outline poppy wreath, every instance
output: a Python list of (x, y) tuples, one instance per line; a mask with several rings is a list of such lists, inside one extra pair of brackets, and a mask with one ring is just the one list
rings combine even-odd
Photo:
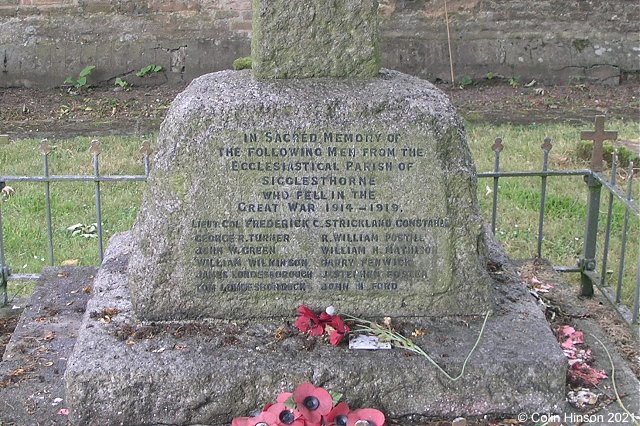
[(301, 383), (293, 393), (286, 392), (279, 395), (274, 403), (267, 404), (257, 416), (233, 418), (232, 426), (383, 426), (385, 422), (385, 415), (378, 410), (369, 408), (361, 409), (351, 409), (346, 402), (338, 402), (342, 395), (335, 393), (331, 393), (323, 388), (317, 387), (310, 383)]
[(305, 305), (301, 305), (297, 310), (300, 315), (297, 319), (294, 324), (300, 332), (307, 333), (312, 336), (320, 336), (328, 332), (331, 345), (336, 346), (348, 335), (350, 328), (339, 315), (335, 314), (334, 308), (330, 307), (324, 312), (318, 315)]

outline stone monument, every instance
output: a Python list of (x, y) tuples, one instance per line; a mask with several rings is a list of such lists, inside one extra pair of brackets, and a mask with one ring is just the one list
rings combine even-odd
[(288, 316), (299, 303), (314, 303), (361, 315), (432, 316), (481, 314), (487, 310), (490, 281), (486, 272), (484, 233), (476, 199), (475, 173), (462, 122), (445, 95), (420, 79), (378, 68), (377, 1), (350, 0), (330, 3), (270, 1), (254, 1), (253, 73), (229, 71), (207, 75), (195, 80), (175, 101), (162, 128), (154, 170), (134, 232), (136, 241), (130, 263), (130, 286), (136, 315), (143, 320)]
[[(446, 96), (426, 81), (379, 68), (376, 1), (253, 0), (252, 71), (224, 71), (196, 78), (172, 104), (158, 137), (158, 150), (134, 231), (111, 240), (66, 377), (73, 422), (81, 424), (149, 424), (226, 424), (233, 415), (247, 414), (279, 392), (305, 380), (332, 387), (358, 401), (384, 410), (388, 416), (469, 414), (553, 410), (563, 397), (566, 362), (543, 318), (512, 274), (497, 283), (487, 270), (487, 262), (509, 264), (485, 233), (477, 204), (475, 171), (461, 120)], [(300, 303), (319, 309), (332, 305), (341, 313), (368, 317), (399, 316), (431, 331), (417, 340), (451, 370), (459, 369), (477, 334), (481, 315), (493, 309), (486, 333), (462, 380), (447, 383), (419, 357), (407, 358), (397, 351), (358, 353), (325, 347), (304, 350), (299, 338), (271, 339), (282, 319), (293, 318)]]

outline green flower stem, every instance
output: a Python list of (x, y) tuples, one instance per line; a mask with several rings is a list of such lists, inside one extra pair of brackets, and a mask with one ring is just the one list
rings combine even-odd
[(492, 311), (490, 309), (486, 314), (478, 336), (473, 346), (464, 361), (460, 372), (457, 376), (453, 377), (448, 373), (431, 357), (421, 348), (412, 341), (399, 333), (373, 322), (345, 315), (348, 318), (356, 323), (358, 327), (352, 332), (371, 334), (376, 336), (382, 341), (391, 342), (394, 346), (414, 352), (424, 357), (451, 381), (457, 381), (462, 377), (469, 359), (477, 347), (482, 337), (488, 319)]
[(622, 410), (633, 420), (634, 424), (640, 426), (640, 424), (634, 414), (629, 411), (626, 407), (622, 401), (617, 389), (615, 378), (615, 366), (611, 355), (604, 343), (594, 335), (592, 334), (590, 335), (602, 346), (606, 353), (610, 363), (611, 369), (611, 375), (612, 385), (616, 397), (616, 401)]

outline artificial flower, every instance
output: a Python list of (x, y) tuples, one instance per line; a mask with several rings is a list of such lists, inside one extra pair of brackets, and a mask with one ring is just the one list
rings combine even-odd
[(301, 305), (298, 309), (298, 312), (302, 315), (297, 318), (294, 325), (303, 333), (309, 332), (310, 335), (315, 336), (321, 336), (324, 332), (324, 325), (317, 315), (307, 307), (305, 305)]
[(251, 417), (239, 417), (237, 418), (233, 418), (232, 421), (231, 425), (234, 426), (246, 426), (247, 422), (250, 418)]
[(276, 402), (285, 403), (291, 396), (292, 398), (293, 393), (289, 392), (281, 392), (276, 399)]
[(345, 402), (340, 402), (326, 415), (325, 420), (327, 426), (347, 426), (347, 421), (348, 415), (350, 411), (348, 404)]
[[(286, 402), (293, 394), (290, 392), (281, 392), (276, 399), (276, 403), (286, 403)], [(267, 403), (263, 409), (262, 411), (268, 411), (269, 408), (275, 404), (273, 403)]]
[(364, 409), (357, 409), (349, 413), (347, 417), (347, 426), (383, 426), (385, 421), (385, 417), (383, 413), (375, 409), (366, 408)]
[(293, 394), (293, 398), (296, 403), (297, 409), (307, 421), (307, 423), (315, 423), (320, 424), (323, 416), (327, 415), (333, 407), (333, 400), (329, 392), (322, 388), (316, 388), (312, 383), (303, 383), (297, 387)]
[(252, 417), (246, 417), (234, 418), (232, 421), (232, 426), (275, 426), (277, 420), (276, 416), (272, 413), (263, 411), (256, 416)]
[(335, 314), (335, 309), (332, 307), (328, 307), (326, 311), (321, 313), (319, 317), (320, 321), (327, 326), (329, 332), (330, 340), (331, 345), (336, 346), (340, 343), (350, 330), (350, 328), (345, 324), (343, 319), (338, 315)]
[(349, 332), (350, 328), (346, 325), (341, 317), (337, 315), (332, 316), (330, 324), (333, 329), (330, 334), (330, 342), (332, 346), (337, 346)]
[(305, 421), (300, 412), (285, 406), (284, 402), (278, 402), (271, 405), (267, 411), (275, 415), (276, 417), (276, 422), (272, 426), (305, 426)]

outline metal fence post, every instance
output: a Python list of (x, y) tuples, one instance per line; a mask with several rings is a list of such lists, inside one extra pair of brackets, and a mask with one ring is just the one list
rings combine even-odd
[[(5, 263), (4, 253), (3, 238), (3, 227), (1, 207), (1, 200), (0, 202), (0, 301), (2, 301), (1, 306), (6, 306), (8, 302), (8, 278), (11, 272)], [(0, 192), (5, 188), (6, 184), (4, 181), (0, 181)]]
[(100, 264), (103, 260), (103, 228), (102, 221), (101, 198), (99, 163), (99, 157), (101, 150), (99, 141), (93, 139), (91, 143), (90, 153), (92, 154), (95, 180), (95, 200), (97, 220), (98, 250)]
[[(496, 230), (497, 214), (497, 206), (499, 185), (498, 181), (499, 179), (496, 175), (493, 179), (493, 194), (492, 207), (491, 226), (492, 234), (496, 235), (495, 234)], [(500, 154), (504, 147), (501, 138), (496, 138), (494, 143), (491, 147), (495, 154), (494, 165), (494, 172), (497, 173), (500, 171)]]
[(585, 181), (589, 189), (586, 224), (584, 240), (584, 251), (579, 263), (581, 278), (581, 295), (586, 296), (591, 296), (594, 294), (593, 283), (587, 272), (595, 271), (596, 267), (596, 248), (600, 201), (601, 189), (601, 185), (593, 175), (585, 176)]
[[(547, 178), (544, 174), (541, 179), (541, 196), (538, 227), (537, 246), (537, 258), (541, 258), (543, 234), (543, 230), (546, 198)], [(552, 149), (551, 139), (549, 137), (545, 137), (544, 142), (541, 146), (543, 153), (543, 173), (548, 172), (548, 163), (550, 150)]]
[(55, 262), (54, 257), (53, 234), (52, 218), (51, 197), (50, 187), (51, 187), (49, 179), (50, 176), (49, 171), (49, 156), (52, 151), (47, 139), (42, 139), (40, 149), (42, 155), (43, 163), (45, 197), (45, 204), (47, 225), (48, 245), (48, 254), (50, 266), (54, 266)]

